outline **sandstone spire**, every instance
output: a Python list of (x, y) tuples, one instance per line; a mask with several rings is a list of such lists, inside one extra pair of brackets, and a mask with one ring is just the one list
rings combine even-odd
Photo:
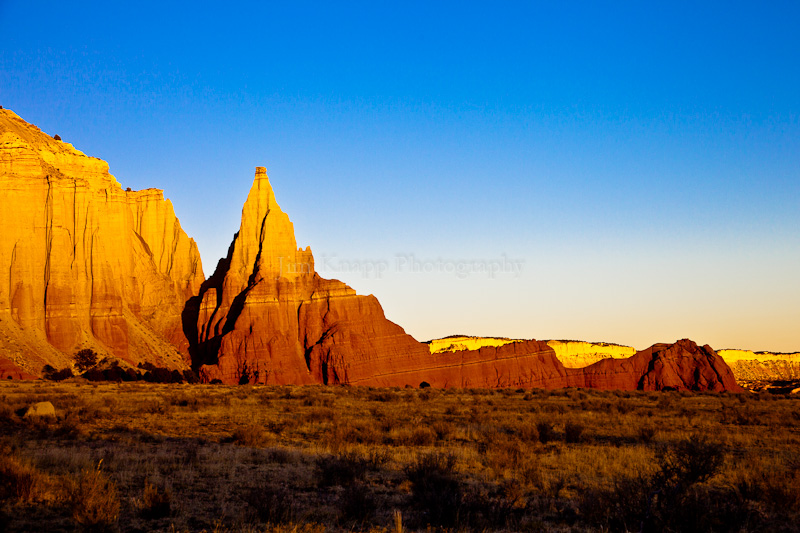
[(257, 167), (254, 182), (243, 209), (241, 226), (232, 243), (227, 256), (188, 307), (184, 327), (193, 345), (194, 366), (207, 378), (232, 382), (252, 380), (274, 383), (347, 382), (361, 376), (364, 352), (370, 352), (372, 358), (367, 364), (382, 364), (381, 354), (394, 356), (398, 362), (408, 358), (426, 358), (427, 349), (385, 318), (377, 300), (371, 296), (358, 296), (353, 289), (336, 280), (324, 280), (315, 273), (311, 249), (297, 249), (292, 223), (278, 205), (264, 167)]

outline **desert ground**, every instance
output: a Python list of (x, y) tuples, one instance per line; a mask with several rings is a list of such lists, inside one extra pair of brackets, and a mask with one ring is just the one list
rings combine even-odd
[[(800, 508), (800, 401), (797, 395), (657, 392), (605, 392), (589, 390), (373, 389), (368, 387), (172, 385), (140, 383), (5, 381), (0, 386), (0, 528), (9, 531), (537, 531), (796, 531)], [(25, 416), (29, 405), (51, 401), (56, 416)]]

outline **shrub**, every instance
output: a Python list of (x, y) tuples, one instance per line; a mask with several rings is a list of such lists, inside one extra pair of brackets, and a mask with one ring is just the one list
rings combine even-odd
[(242, 446), (255, 447), (261, 447), (267, 444), (269, 440), (263, 428), (254, 424), (237, 427), (232, 436), (232, 441)]
[(55, 370), (50, 373), (45, 372), (44, 377), (45, 379), (53, 381), (62, 381), (66, 379), (70, 378), (74, 376), (73, 371), (69, 368), (65, 368), (60, 370)]
[(582, 492), (580, 496), (579, 508), (586, 521), (595, 525), (604, 526), (612, 531), (639, 531), (647, 515), (649, 496), (652, 490), (650, 477), (643, 475), (636, 475), (615, 478), (610, 487), (588, 489)]
[(544, 444), (556, 438), (555, 432), (552, 423), (545, 421), (540, 421), (536, 423), (536, 427), (538, 434), (540, 442)]
[(646, 443), (650, 443), (656, 435), (657, 431), (655, 427), (651, 426), (641, 426), (638, 431), (638, 437), (641, 442)]
[(388, 450), (381, 448), (374, 448), (369, 451), (366, 459), (369, 470), (378, 471), (389, 461), (390, 457)]
[(83, 471), (74, 488), (72, 496), (72, 515), (75, 522), (86, 529), (99, 530), (110, 530), (116, 525), (119, 516), (120, 504), (117, 493), (116, 485), (105, 476), (101, 469), (101, 460), (96, 469)]
[(361, 480), (365, 475), (368, 465), (368, 461), (354, 452), (346, 452), (338, 455), (318, 457), (316, 461), (315, 476), (319, 487), (327, 487), (335, 485), (346, 486), (353, 484), (357, 480)]
[(434, 430), (424, 426), (422, 427), (418, 427), (413, 429), (407, 439), (407, 444), (414, 446), (431, 446), (436, 442), (437, 436)]
[(484, 456), (483, 462), (488, 467), (493, 470), (498, 477), (501, 477), (506, 470), (514, 470), (519, 464), (522, 454), (522, 450), (518, 440), (509, 438), (502, 438), (498, 433), (489, 433), (483, 437), (483, 441), (479, 445), (479, 452), (483, 452)]
[(581, 441), (582, 435), (584, 430), (584, 426), (578, 423), (568, 422), (565, 425), (565, 429), (564, 438), (567, 443), (577, 443)]
[(34, 487), (38, 477), (36, 471), (31, 467), (22, 463), (16, 458), (9, 454), (10, 450), (4, 447), (0, 461), (0, 502), (9, 499), (13, 499), (25, 501), (31, 500), (34, 493)]
[(374, 424), (370, 424), (366, 422), (354, 422), (346, 424), (339, 424), (334, 421), (328, 443), (332, 450), (335, 450), (343, 444), (347, 443), (370, 444), (376, 444), (382, 442), (382, 436), (378, 429), (374, 427)]
[(155, 519), (167, 517), (171, 511), (171, 493), (168, 489), (160, 487), (146, 480), (141, 499), (139, 502), (139, 509), (141, 516), (147, 519)]
[(679, 485), (686, 487), (695, 483), (704, 482), (717, 473), (723, 464), (724, 456), (724, 450), (720, 444), (711, 442), (704, 436), (694, 435), (688, 439), (678, 443), (660, 454), (660, 477), (662, 483)]
[(75, 365), (79, 372), (84, 372), (97, 364), (97, 354), (92, 350), (87, 348), (81, 350), (75, 354)]
[(420, 457), (412, 464), (406, 467), (405, 472), (412, 485), (411, 491), (413, 504), (421, 514), (420, 519), (420, 524), (427, 524), (437, 527), (452, 527), (456, 525), (463, 501), (463, 492), (461, 484), (455, 473), (456, 458), (453, 454), (431, 453)]
[(353, 483), (345, 488), (340, 497), (339, 504), (341, 515), (344, 520), (355, 521), (361, 523), (365, 522), (373, 516), (377, 508), (374, 496), (367, 486), (362, 483)]
[(296, 516), (296, 506), (292, 492), (283, 485), (261, 483), (262, 484), (246, 489), (242, 498), (247, 504), (250, 511), (258, 521), (265, 523), (279, 524), (292, 522)]
[(390, 390), (386, 390), (382, 391), (378, 391), (370, 393), (367, 399), (371, 401), (384, 402), (394, 402), (399, 401), (400, 397), (398, 394)]
[(449, 422), (442, 420), (437, 420), (432, 424), (431, 428), (435, 434), (436, 439), (442, 441), (447, 440), (452, 433), (453, 428)]

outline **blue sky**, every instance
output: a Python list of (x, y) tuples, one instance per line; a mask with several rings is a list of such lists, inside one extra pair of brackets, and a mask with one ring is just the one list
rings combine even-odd
[[(610, 341), (639, 347), (688, 337), (711, 346), (800, 351), (800, 6), (796, 3), (479, 3), (360, 3), (260, 2), (235, 4), (140, 2), (118, 7), (99, 2), (43, 4), (5, 0), (0, 1), (0, 103), (49, 133), (57, 133), (86, 153), (106, 160), (122, 186), (164, 188), (186, 230), (199, 244), (207, 275), (227, 250), (257, 165), (266, 165), (279, 202), (295, 223), (298, 245), (312, 245), (321, 273), (378, 296), (388, 316), (421, 340), (453, 333)], [(412, 272), (399, 265), (412, 256), (422, 265), (489, 264), (506, 259), (523, 263), (519, 274)], [(380, 277), (353, 270), (354, 265), (387, 264)]]

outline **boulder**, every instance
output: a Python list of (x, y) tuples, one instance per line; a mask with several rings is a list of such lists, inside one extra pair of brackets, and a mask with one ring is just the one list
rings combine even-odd
[(33, 404), (27, 408), (24, 414), (24, 418), (53, 417), (57, 416), (56, 415), (55, 409), (52, 403), (48, 401), (44, 401)]

